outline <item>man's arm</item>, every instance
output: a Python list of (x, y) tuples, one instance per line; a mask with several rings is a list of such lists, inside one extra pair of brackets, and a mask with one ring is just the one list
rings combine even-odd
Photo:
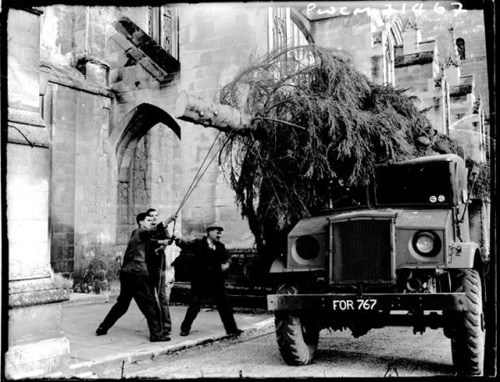
[(196, 248), (199, 243), (199, 239), (190, 240), (186, 240), (179, 238), (175, 238), (175, 244), (180, 248), (184, 250), (189, 250), (198, 249)]
[(218, 243), (220, 254), (221, 252), (221, 268), (223, 272), (227, 271), (229, 268), (231, 264), (231, 257), (224, 244), (220, 243)]
[(221, 253), (221, 260), (223, 263), (226, 262), (231, 262), (231, 257), (224, 244), (223, 244), (219, 242), (218, 244), (220, 253)]
[(159, 223), (155, 226), (150, 229), (151, 233), (152, 231), (154, 235), (163, 235), (167, 234), (166, 238), (167, 237), (169, 237), (168, 230), (168, 225), (178, 217), (175, 214), (166, 219), (166, 220)]

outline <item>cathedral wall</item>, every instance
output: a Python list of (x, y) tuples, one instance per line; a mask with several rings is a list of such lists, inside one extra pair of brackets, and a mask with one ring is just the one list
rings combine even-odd
[[(51, 150), (52, 181), (50, 213), (51, 225), (51, 264), (55, 271), (75, 277), (76, 282), (84, 285), (82, 291), (107, 286), (89, 283), (92, 278), (100, 279), (105, 272), (108, 279), (116, 278), (118, 267), (131, 232), (136, 225), (135, 215), (152, 207), (159, 210), (161, 218), (166, 218), (177, 210), (218, 131), (180, 121), (181, 140), (174, 134), (170, 126), (160, 123), (145, 131), (132, 158), (127, 182), (117, 182), (117, 137), (125, 127), (129, 113), (142, 104), (149, 104), (174, 116), (173, 106), (178, 93), (183, 90), (216, 100), (218, 90), (255, 56), (267, 52), (267, 8), (234, 7), (220, 4), (206, 8), (186, 5), (179, 8), (180, 72), (167, 84), (158, 84), (141, 65), (125, 66), (123, 48), (116, 43), (117, 30), (111, 24), (124, 15), (148, 32), (148, 8), (47, 7), (42, 24), (41, 58), (51, 69), (48, 91), (45, 97), (46, 115), (54, 146)], [(217, 164), (216, 158), (180, 212), (180, 218), (175, 228), (176, 234), (191, 237), (203, 234), (206, 224), (217, 221), (225, 224), (224, 241), (229, 248), (250, 248), (253, 244), (253, 237), (235, 205), (234, 196)], [(96, 65), (86, 66), (86, 70), (76, 70), (82, 57), (90, 57)], [(93, 77), (90, 69), (100, 67)]]
[(437, 44), (440, 57), (440, 62), (443, 64), (448, 57), (454, 57), (455, 53), (455, 45), (456, 39), (460, 38), (464, 39), (465, 45), (465, 60), (461, 60), (461, 75), (467, 75), (474, 74), (476, 92), (482, 100), (487, 114), (489, 113), (489, 101), (486, 54), (486, 48), (484, 24), (483, 12), (479, 10), (467, 10), (466, 12), (457, 14), (453, 13), (442, 15), (432, 12), (427, 12), (419, 17), (418, 22), (422, 32), (422, 40), (435, 39)]
[[(211, 7), (201, 5), (180, 7), (180, 40), (181, 84), (179, 88), (209, 100), (217, 101), (217, 91), (233, 79), (240, 69), (248, 65), (253, 57), (257, 57), (267, 52), (267, 8), (244, 6), (235, 7), (228, 4), (219, 4)], [(253, 246), (253, 238), (246, 221), (243, 221), (235, 205), (235, 194), (228, 186), (223, 174), (217, 166), (216, 158), (187, 202), (182, 212), (183, 235), (192, 236), (203, 234), (206, 224), (215, 221), (223, 223), (225, 229), (222, 241), (229, 247), (246, 248)], [(183, 190), (186, 191), (200, 166), (217, 134), (216, 130), (181, 121), (182, 135), (182, 151), (181, 157), (183, 180)]]
[(353, 16), (341, 16), (315, 21), (312, 25), (312, 33), (315, 43), (319, 45), (343, 50), (349, 53), (352, 58), (355, 67), (372, 80), (372, 57), (376, 54), (380, 54), (381, 48), (375, 48), (372, 39), (371, 17), (364, 13)]

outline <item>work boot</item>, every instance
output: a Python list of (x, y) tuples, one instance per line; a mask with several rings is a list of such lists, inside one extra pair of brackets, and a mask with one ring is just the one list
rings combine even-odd
[(96, 331), (96, 335), (98, 336), (105, 335), (107, 334), (107, 329), (105, 329), (101, 326), (100, 325)]
[(238, 336), (244, 332), (244, 331), (238, 328), (235, 328), (237, 329), (227, 332), (228, 335), (234, 336)]
[(170, 337), (169, 337), (165, 335), (161, 335), (161, 336), (154, 337), (150, 337), (150, 342), (166, 342), (171, 340)]

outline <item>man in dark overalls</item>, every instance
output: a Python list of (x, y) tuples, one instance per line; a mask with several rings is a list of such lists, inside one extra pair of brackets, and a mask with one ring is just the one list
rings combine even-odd
[(240, 335), (243, 331), (238, 328), (234, 319), (232, 308), (230, 307), (225, 290), (225, 272), (229, 268), (230, 262), (229, 255), (224, 245), (220, 241), (220, 239), (223, 229), (220, 225), (212, 224), (206, 228), (207, 234), (201, 238), (190, 241), (185, 241), (179, 238), (175, 239), (175, 243), (183, 250), (183, 253), (190, 254), (189, 268), (191, 283), (191, 300), (184, 319), (181, 325), (181, 336), (187, 336), (191, 329), (192, 324), (199, 312), (203, 301), (206, 297), (211, 297), (215, 303), (225, 329), (227, 334), (232, 335)]
[(151, 245), (151, 238), (156, 234), (158, 230), (162, 230), (172, 221), (172, 217), (168, 219), (151, 229), (151, 222), (152, 218), (146, 213), (139, 213), (136, 218), (139, 227), (132, 232), (124, 257), (120, 273), (120, 293), (116, 302), (111, 309), (96, 331), (96, 335), (105, 335), (110, 328), (116, 323), (116, 321), (126, 313), (130, 305), (131, 299), (135, 300), (139, 308), (146, 318), (149, 329), (151, 342), (170, 341), (169, 337), (163, 333), (160, 312), (157, 302), (151, 289), (151, 283), (146, 262), (146, 255)]

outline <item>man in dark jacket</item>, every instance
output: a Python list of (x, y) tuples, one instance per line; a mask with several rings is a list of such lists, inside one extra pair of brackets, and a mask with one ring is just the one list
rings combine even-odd
[(120, 293), (116, 302), (96, 331), (96, 335), (105, 335), (110, 328), (115, 324), (117, 320), (125, 314), (129, 307), (133, 297), (139, 308), (146, 318), (150, 333), (150, 342), (168, 341), (171, 339), (163, 333), (160, 318), (160, 313), (158, 305), (151, 289), (151, 283), (146, 263), (146, 254), (151, 244), (151, 238), (158, 230), (162, 230), (170, 222), (172, 218), (170, 218), (151, 229), (151, 217), (146, 213), (139, 213), (136, 218), (139, 227), (133, 231), (125, 253), (120, 273)]
[(229, 267), (229, 255), (224, 245), (220, 241), (220, 239), (223, 229), (220, 225), (212, 224), (207, 227), (207, 235), (201, 238), (190, 241), (185, 241), (181, 239), (175, 239), (176, 245), (182, 249), (183, 253), (181, 255), (189, 253), (191, 256), (189, 263), (191, 286), (191, 300), (184, 319), (181, 325), (181, 336), (188, 336), (193, 322), (199, 313), (203, 299), (211, 296), (215, 303), (225, 329), (227, 334), (232, 335), (238, 335), (243, 332), (237, 326), (234, 318), (232, 309), (229, 304), (225, 290), (224, 274)]

